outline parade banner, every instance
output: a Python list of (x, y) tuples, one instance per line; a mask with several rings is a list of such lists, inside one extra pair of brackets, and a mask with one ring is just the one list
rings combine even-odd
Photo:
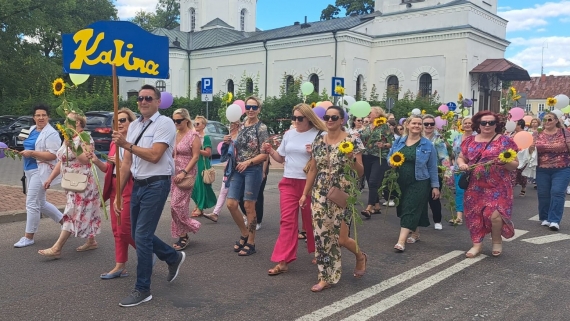
[(63, 73), (96, 75), (105, 76), (112, 76), (112, 65), (116, 65), (116, 72), (117, 76), (144, 78), (168, 78), (169, 68), (169, 41), (167, 37), (155, 35), (128, 21), (100, 21), (92, 24), (87, 27), (72, 34), (62, 34), (63, 60)]

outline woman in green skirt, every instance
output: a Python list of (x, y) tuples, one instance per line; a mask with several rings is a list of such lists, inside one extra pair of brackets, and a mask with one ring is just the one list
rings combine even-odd
[(197, 116), (195, 119), (194, 127), (202, 141), (202, 148), (200, 152), (200, 158), (198, 162), (198, 171), (192, 195), (192, 200), (196, 203), (196, 207), (192, 213), (192, 217), (198, 217), (203, 215), (204, 209), (210, 208), (216, 205), (217, 199), (211, 184), (205, 184), (203, 180), (202, 173), (203, 170), (211, 168), (210, 158), (212, 153), (212, 148), (211, 139), (206, 135), (204, 133), (207, 122), (206, 118), (202, 116)]

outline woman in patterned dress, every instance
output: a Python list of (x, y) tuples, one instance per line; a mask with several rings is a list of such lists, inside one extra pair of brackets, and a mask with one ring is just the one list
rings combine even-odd
[[(352, 213), (338, 206), (333, 202), (327, 199), (326, 195), (333, 186), (346, 191), (351, 183), (344, 178), (344, 168), (346, 161), (354, 159), (352, 167), (357, 173), (359, 177), (363, 175), (364, 169), (362, 163), (362, 152), (364, 148), (359, 138), (352, 136), (341, 129), (344, 118), (344, 110), (337, 106), (330, 106), (323, 117), (325, 121), (328, 132), (316, 137), (312, 145), (312, 159), (303, 194), (299, 201), (299, 206), (304, 209), (307, 195), (311, 195), (313, 215), (313, 225), (315, 240), (315, 255), (319, 272), (318, 277), (319, 282), (310, 289), (314, 292), (319, 292), (338, 282), (341, 276), (341, 255), (340, 246), (344, 247), (355, 254), (357, 263), (354, 272), (354, 277), (360, 278), (365, 274), (367, 258), (366, 254), (359, 249), (355, 241), (349, 237), (349, 228)], [(343, 142), (350, 142), (355, 146), (351, 154), (344, 154), (340, 152), (339, 147)]]
[[(71, 141), (66, 140), (57, 153), (58, 162), (50, 176), (44, 183), (44, 188), (48, 189), (52, 181), (61, 173), (73, 173), (82, 174), (87, 176), (87, 188), (82, 192), (78, 192), (66, 191), (67, 201), (63, 216), (63, 221), (62, 230), (58, 239), (54, 245), (49, 249), (39, 250), (38, 253), (47, 257), (60, 258), (62, 249), (69, 237), (73, 234), (76, 237), (87, 238), (87, 242), (75, 250), (81, 252), (95, 249), (99, 246), (95, 240), (95, 235), (100, 233), (101, 216), (100, 209), (100, 201), (98, 189), (90, 166), (92, 166), (88, 157), (88, 153), (93, 150), (93, 139), (89, 145), (82, 142), (77, 134)], [(86, 121), (85, 117), (74, 113), (69, 113), (66, 117), (76, 122), (75, 129), (80, 134), (86, 125)], [(67, 145), (72, 144), (77, 147), (81, 145), (83, 149), (84, 153), (78, 156)], [(68, 123), (69, 127), (73, 126)]]
[(197, 171), (196, 182), (192, 194), (192, 199), (195, 203), (196, 207), (192, 214), (193, 217), (202, 216), (204, 209), (210, 208), (216, 206), (217, 199), (211, 184), (205, 184), (201, 174), (203, 170), (211, 168), (210, 158), (212, 154), (212, 145), (210, 137), (204, 133), (207, 122), (206, 118), (202, 116), (197, 116), (194, 123), (195, 129), (201, 141), (201, 145), (200, 156), (197, 165), (198, 173)]
[(188, 246), (188, 232), (196, 233), (202, 224), (191, 217), (189, 208), (190, 204), (190, 196), (192, 195), (193, 189), (182, 190), (176, 184), (187, 176), (196, 179), (197, 173), (197, 163), (199, 159), (201, 147), (201, 143), (197, 132), (193, 130), (189, 113), (186, 109), (182, 108), (176, 110), (173, 114), (172, 118), (177, 129), (176, 141), (174, 157), (176, 175), (171, 184), (171, 214), (172, 218), (171, 229), (172, 237), (178, 237), (178, 241), (173, 244), (174, 249), (180, 251), (184, 249)]
[(492, 233), (492, 256), (499, 256), (502, 252), (502, 237), (511, 238), (514, 234), (514, 226), (511, 220), (513, 201), (513, 191), (510, 171), (515, 170), (518, 166), (518, 160), (516, 159), (508, 163), (499, 162), (499, 154), (509, 149), (518, 150), (516, 144), (508, 137), (501, 134), (504, 124), (499, 121), (499, 116), (489, 111), (481, 111), (472, 117), (472, 127), (478, 134), (474, 136), (467, 137), (461, 145), (461, 152), (457, 162), (460, 170), (465, 171), (469, 170), (470, 166), (495, 161), (491, 166), (475, 166), (471, 171), (469, 185), (464, 194), (464, 213), (467, 226), (469, 230), (473, 244), (472, 248), (466, 253), (466, 257), (471, 258), (478, 256), (482, 250), (482, 243), (486, 234)]

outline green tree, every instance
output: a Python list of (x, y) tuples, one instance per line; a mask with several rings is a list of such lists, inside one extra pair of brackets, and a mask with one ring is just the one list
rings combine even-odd
[(178, 0), (159, 0), (154, 13), (150, 12), (146, 12), (142, 10), (137, 12), (135, 16), (131, 21), (149, 32), (158, 28), (173, 29), (179, 26), (180, 12), (180, 5)]
[(321, 16), (321, 20), (330, 20), (339, 17), (341, 11), (345, 12), (346, 16), (359, 15), (369, 14), (374, 12), (374, 0), (336, 0), (334, 5), (329, 5), (324, 9), (322, 11)]

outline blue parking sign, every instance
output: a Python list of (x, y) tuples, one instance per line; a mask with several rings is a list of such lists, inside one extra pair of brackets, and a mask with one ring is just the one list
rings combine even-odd
[(201, 87), (203, 95), (204, 94), (213, 94), (213, 78), (202, 78), (201, 81), (202, 89)]
[(332, 96), (336, 96), (337, 97), (342, 96), (342, 95), (335, 93), (335, 88), (338, 86), (340, 86), (344, 88), (344, 78), (340, 77), (332, 77), (332, 88), (331, 93), (332, 91)]
[(447, 105), (450, 111), (455, 111), (455, 110), (457, 107), (456, 103), (452, 102), (449, 102), (445, 105)]

